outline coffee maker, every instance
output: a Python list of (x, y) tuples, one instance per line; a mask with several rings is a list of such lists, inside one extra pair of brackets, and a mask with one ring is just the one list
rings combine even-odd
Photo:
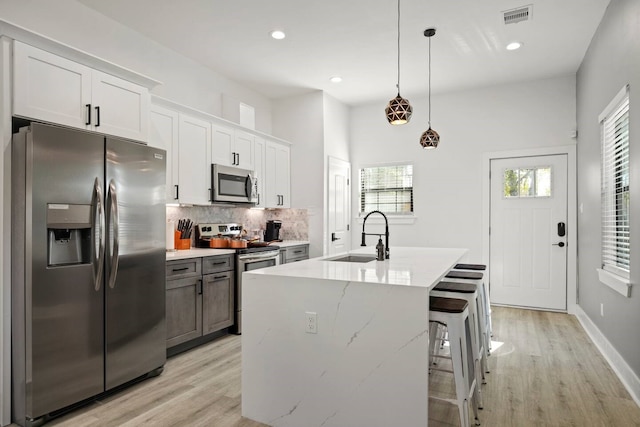
[(266, 229), (264, 239), (267, 242), (273, 241), (277, 241), (281, 240), (279, 236), (279, 232), (282, 224), (280, 220), (268, 220), (266, 224)]

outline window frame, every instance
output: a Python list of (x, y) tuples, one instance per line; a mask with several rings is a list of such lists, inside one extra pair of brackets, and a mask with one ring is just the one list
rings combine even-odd
[[(626, 280), (630, 280), (631, 262), (631, 226), (629, 205), (630, 185), (630, 156), (629, 114), (630, 106), (629, 88), (627, 84), (613, 99), (599, 116), (601, 156), (600, 162), (601, 176), (601, 266), (602, 270)], [(626, 137), (618, 138), (615, 133), (619, 122), (626, 115)], [(623, 210), (622, 204), (626, 194), (626, 220), (619, 212)], [(611, 227), (607, 227), (606, 223), (611, 217), (616, 221), (612, 232)], [(624, 255), (626, 251), (626, 262)]]
[[(369, 211), (363, 212), (363, 192), (362, 171), (365, 169), (377, 168), (396, 167), (402, 166), (406, 167), (410, 166), (412, 171), (411, 174), (411, 211), (406, 213), (398, 212), (383, 212), (390, 220), (394, 218), (399, 219), (411, 219), (415, 217), (415, 197), (414, 199), (415, 191), (415, 166), (413, 162), (388, 162), (390, 163), (368, 164), (361, 165), (358, 169), (358, 218), (363, 219)], [(395, 187), (391, 191), (398, 191)]]

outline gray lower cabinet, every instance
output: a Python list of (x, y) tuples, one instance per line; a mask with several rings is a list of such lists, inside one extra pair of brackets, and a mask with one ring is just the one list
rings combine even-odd
[(233, 325), (234, 321), (234, 297), (233, 293), (234, 281), (234, 273), (230, 271), (221, 273), (204, 275), (203, 280), (203, 334), (211, 333)]
[(166, 303), (167, 348), (173, 347), (233, 325), (234, 321), (234, 259), (231, 254), (167, 262)]
[(168, 348), (202, 336), (202, 263), (200, 257), (192, 259), (166, 262), (166, 314), (167, 344)]
[(284, 248), (280, 249), (280, 264), (284, 264), (309, 259), (309, 244), (300, 244), (302, 245), (291, 246)]

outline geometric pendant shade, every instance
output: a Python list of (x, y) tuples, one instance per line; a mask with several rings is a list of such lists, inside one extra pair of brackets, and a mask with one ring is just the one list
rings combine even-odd
[(391, 125), (399, 125), (407, 123), (410, 119), (412, 114), (412, 108), (407, 99), (401, 97), (399, 93), (396, 97), (390, 100), (385, 110), (387, 119)]
[(396, 97), (390, 100), (385, 110), (387, 121), (393, 125), (401, 125), (409, 122), (412, 114), (412, 108), (407, 99), (401, 97), (400, 92), (400, 0), (397, 0), (397, 20), (398, 18), (397, 27), (397, 83), (396, 85), (398, 92)]
[(429, 38), (429, 45), (428, 68), (429, 72), (428, 81), (428, 92), (429, 114), (428, 129), (421, 135), (420, 142), (421, 146), (425, 149), (432, 149), (437, 147), (439, 143), (440, 139), (439, 135), (436, 131), (431, 128), (431, 38), (435, 35), (436, 31), (435, 28), (429, 28), (424, 31), (424, 36)]

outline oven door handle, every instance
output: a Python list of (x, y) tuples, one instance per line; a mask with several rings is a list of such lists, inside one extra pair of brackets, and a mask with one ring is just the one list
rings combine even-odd
[[(278, 258), (279, 254), (278, 250), (274, 251), (272, 251), (266, 252), (262, 254), (252, 254), (248, 256), (246, 255), (240, 255), (238, 259), (240, 262), (247, 263), (273, 258), (274, 259)], [(270, 252), (274, 252), (273, 254)]]

